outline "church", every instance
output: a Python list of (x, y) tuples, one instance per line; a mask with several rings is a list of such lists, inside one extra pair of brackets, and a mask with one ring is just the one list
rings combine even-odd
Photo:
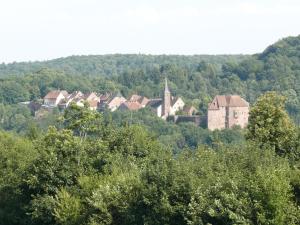
[(169, 116), (175, 116), (177, 111), (183, 110), (185, 104), (181, 97), (174, 97), (172, 96), (169, 88), (168, 85), (167, 79), (165, 79), (165, 85), (163, 93), (161, 98), (154, 99), (150, 99), (148, 103), (147, 102), (147, 106), (151, 107), (152, 109), (158, 117), (162, 117), (161, 118), (166, 120)]

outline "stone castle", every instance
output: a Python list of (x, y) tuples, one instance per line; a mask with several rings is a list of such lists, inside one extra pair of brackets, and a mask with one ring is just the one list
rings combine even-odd
[(237, 95), (217, 95), (213, 100), (208, 106), (207, 121), (207, 126), (209, 130), (223, 129), (227, 128), (231, 128), (234, 126), (239, 126), (244, 129), (248, 124), (249, 110), (249, 103), (239, 96)]

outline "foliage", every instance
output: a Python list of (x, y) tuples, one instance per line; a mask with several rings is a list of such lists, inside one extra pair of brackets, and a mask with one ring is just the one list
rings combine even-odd
[(24, 207), (26, 206), (27, 200), (31, 197), (22, 193), (22, 181), (24, 174), (29, 168), (37, 156), (37, 151), (33, 147), (32, 143), (27, 140), (17, 136), (11, 133), (0, 132), (0, 225), (13, 224), (28, 224), (27, 220), (24, 216), (25, 212)]
[(274, 92), (268, 92), (257, 100), (256, 104), (251, 108), (249, 120), (248, 131), (247, 137), (248, 139), (260, 144), (261, 147), (266, 146), (266, 145), (274, 148), (276, 153), (281, 156), (287, 156), (291, 158), (299, 158), (299, 152), (297, 152), (297, 130), (293, 123), (290, 119), (284, 108), (285, 102), (285, 97), (278, 95)]

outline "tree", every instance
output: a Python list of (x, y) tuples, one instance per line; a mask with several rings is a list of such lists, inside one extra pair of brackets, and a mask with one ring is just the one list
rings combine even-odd
[(54, 224), (53, 210), (55, 203), (54, 197), (61, 187), (75, 185), (77, 181), (77, 177), (84, 171), (84, 159), (79, 164), (79, 158), (84, 158), (85, 153), (82, 148), (78, 144), (79, 142), (78, 137), (74, 137), (71, 130), (64, 130), (58, 131), (55, 127), (50, 127), (48, 133), (41, 139), (35, 143), (35, 147), (38, 151), (39, 155), (33, 162), (30, 168), (26, 172), (24, 193), (32, 198), (28, 207), (28, 213), (37, 224)]
[(98, 133), (98, 135), (101, 130), (102, 126), (102, 118), (100, 113), (90, 110), (87, 103), (85, 103), (83, 108), (74, 104), (71, 104), (65, 111), (62, 119), (64, 124), (65, 128), (72, 130), (73, 130), (74, 134), (79, 136), (81, 141), (82, 141), (86, 138), (88, 134)]
[(29, 197), (23, 193), (21, 188), (22, 182), (23, 177), (25, 172), (37, 156), (37, 151), (33, 147), (32, 143), (28, 140), (18, 137), (14, 134), (0, 132), (0, 225), (4, 225), (8, 224), (15, 225), (29, 224), (28, 217), (25, 213), (24, 207), (27, 205)]
[(260, 147), (264, 147), (269, 146), (273, 148), (277, 154), (284, 157), (287, 156), (294, 159), (299, 157), (299, 152), (297, 152), (297, 146), (296, 142), (297, 138), (297, 131), (295, 126), (284, 109), (285, 105), (285, 97), (279, 95), (274, 92), (268, 92), (260, 97), (252, 108), (250, 112), (249, 122), (248, 126), (247, 139), (254, 142), (258, 143)]

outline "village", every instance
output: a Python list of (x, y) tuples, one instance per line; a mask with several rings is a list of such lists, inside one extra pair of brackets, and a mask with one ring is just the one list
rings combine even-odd
[(135, 94), (131, 96), (127, 99), (119, 93), (115, 94), (108, 93), (100, 94), (93, 92), (83, 94), (81, 91), (75, 91), (71, 94), (64, 90), (54, 90), (49, 92), (43, 99), (43, 103), (41, 104), (28, 103), (29, 107), (33, 108), (34, 112), (41, 109), (50, 110), (54, 108), (65, 109), (72, 104), (83, 107), (86, 103), (90, 110), (94, 110), (101, 111), (108, 110), (112, 112), (117, 110), (124, 111), (136, 111), (146, 107), (150, 108), (155, 115), (165, 120), (172, 121), (176, 123), (183, 122), (191, 122), (199, 126), (205, 124), (209, 130), (219, 130), (236, 126), (243, 128), (247, 127), (249, 112), (249, 103), (241, 97), (237, 95), (217, 95), (208, 106), (207, 115), (203, 116), (198, 115), (196, 107), (186, 105), (182, 98), (172, 96), (171, 92), (169, 88), (167, 79), (165, 79), (164, 89), (160, 98), (155, 98), (153, 99)]

